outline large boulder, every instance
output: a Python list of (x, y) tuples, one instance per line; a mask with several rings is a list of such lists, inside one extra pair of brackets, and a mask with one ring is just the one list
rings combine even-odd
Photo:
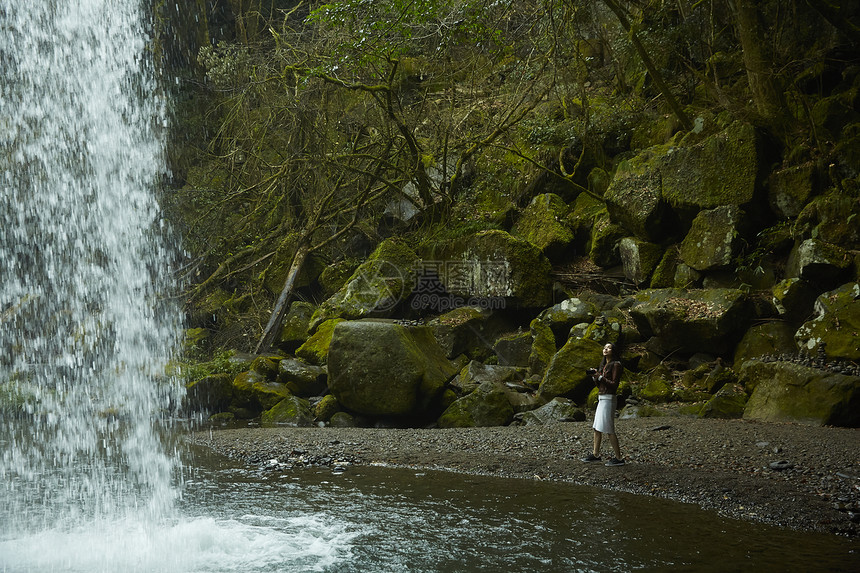
[(328, 358), (329, 348), (334, 330), (337, 325), (345, 319), (334, 319), (328, 320), (319, 325), (314, 334), (303, 344), (296, 351), (296, 356), (311, 364), (320, 365), (325, 364)]
[(501, 230), (491, 230), (477, 233), (448, 243), (435, 249), (428, 256), (445, 266), (438, 276), (448, 294), (469, 300), (490, 302), (499, 301), (496, 307), (531, 308), (545, 307), (551, 300), (552, 293), (551, 264), (539, 249), (524, 239), (519, 239)]
[(289, 391), (284, 384), (268, 380), (265, 376), (253, 371), (238, 373), (233, 380), (233, 407), (249, 411), (255, 415), (262, 411), (270, 409), (283, 399), (291, 395)]
[(730, 265), (735, 257), (745, 232), (745, 213), (736, 206), (729, 205), (699, 212), (693, 221), (691, 229), (682, 242), (680, 248), (680, 258), (689, 266), (698, 271), (724, 268)]
[(291, 305), (282, 325), (281, 330), (276, 343), (278, 347), (286, 352), (293, 352), (310, 337), (309, 326), (315, 309), (312, 304), (302, 301), (295, 301)]
[(497, 358), (498, 364), (504, 366), (528, 367), (532, 346), (532, 337), (530, 331), (519, 332), (506, 334), (499, 337), (493, 345), (493, 350)]
[(595, 217), (591, 233), (591, 241), (589, 253), (589, 258), (597, 265), (601, 267), (611, 267), (620, 263), (619, 242), (629, 233), (621, 226), (613, 222), (608, 212), (604, 211)]
[(327, 374), (325, 369), (319, 366), (308, 364), (298, 359), (286, 358), (279, 362), (277, 375), (278, 381), (286, 385), (290, 392), (301, 397), (319, 396), (325, 392), (327, 384)]
[(744, 419), (779, 422), (795, 422), (816, 425), (832, 425), (856, 427), (860, 424), (860, 377), (833, 373), (790, 362), (772, 362), (748, 361), (741, 367), (740, 380), (746, 387), (755, 386), (744, 411)]
[(557, 350), (556, 339), (554, 334), (550, 327), (539, 319), (537, 318), (530, 323), (530, 332), (532, 339), (531, 349), (528, 363), (530, 374), (538, 374), (542, 376)]
[(772, 287), (773, 301), (774, 307), (781, 317), (792, 322), (798, 322), (811, 316), (818, 293), (812, 284), (808, 281), (796, 277), (781, 281)]
[(699, 412), (699, 417), (710, 418), (716, 418), (731, 419), (743, 417), (748, 398), (747, 394), (742, 386), (738, 384), (727, 384), (720, 389), (713, 397), (704, 404)]
[(289, 396), (284, 398), (274, 406), (261, 414), (261, 425), (268, 426), (310, 427), (314, 425), (314, 415), (307, 400), (301, 398), (296, 396)]
[(795, 235), (804, 239), (813, 238), (847, 249), (860, 249), (860, 201), (848, 194), (835, 191), (815, 199), (807, 205), (796, 219), (793, 229)]
[(185, 397), (185, 406), (187, 410), (215, 413), (226, 411), (229, 407), (232, 400), (233, 389), (232, 382), (234, 377), (228, 374), (213, 374), (202, 378), (193, 382), (188, 385)]
[(604, 197), (607, 209), (612, 219), (640, 239), (647, 242), (659, 242), (674, 230), (675, 225), (670, 223), (671, 211), (662, 195), (662, 185), (659, 171), (647, 167), (647, 163), (643, 164), (634, 161), (621, 163)]
[(790, 277), (798, 277), (819, 284), (838, 284), (840, 279), (844, 280), (853, 266), (853, 258), (850, 252), (834, 244), (828, 243), (818, 239), (806, 239), (798, 244), (792, 251), (787, 262), (786, 274)]
[(562, 396), (583, 402), (594, 385), (593, 380), (586, 375), (586, 370), (597, 366), (602, 358), (602, 346), (593, 340), (572, 338), (553, 356), (539, 387), (539, 395), (544, 399), (549, 400), (557, 396)]
[(495, 382), (485, 382), (469, 395), (459, 399), (449, 406), (438, 419), (438, 425), (442, 428), (500, 426), (509, 424), (513, 419), (515, 412), (508, 398), (508, 391), (502, 384)]
[(560, 196), (550, 193), (534, 197), (512, 230), (513, 235), (524, 239), (537, 247), (551, 260), (558, 259), (565, 254), (574, 238), (573, 230), (566, 222), (566, 217), (570, 209)]
[(635, 237), (625, 237), (619, 244), (619, 251), (625, 276), (637, 285), (648, 283), (651, 279), (652, 275), (662, 259), (663, 249), (660, 245), (644, 241)]
[(455, 379), (451, 381), (451, 385), (460, 395), (464, 395), (474, 392), (482, 383), (491, 382), (503, 384), (510, 382), (519, 382), (523, 380), (526, 373), (525, 369), (510, 366), (490, 365), (486, 365), (473, 360), (461, 370), (459, 375)]
[(729, 205), (741, 206), (751, 203), (755, 199), (760, 166), (758, 135), (752, 125), (735, 122), (722, 132), (707, 138), (700, 143), (687, 147), (674, 148), (663, 157), (661, 169), (663, 197), (676, 209), (693, 212)]
[(795, 337), (798, 347), (810, 354), (816, 352), (819, 345), (823, 344), (828, 358), (855, 361), (860, 360), (860, 336), (860, 283), (853, 282), (844, 285), (832, 291), (823, 294), (816, 300), (814, 309), (815, 315), (813, 319), (803, 324), (797, 331)]
[(441, 393), (447, 381), (456, 374), (456, 369), (436, 342), (428, 327), (408, 327), (389, 321), (369, 320), (339, 322), (334, 331), (328, 355), (329, 388), (343, 407), (357, 413), (373, 416), (419, 416), (427, 412), (433, 402)]
[(471, 358), (484, 359), (492, 355), (492, 342), (507, 326), (500, 313), (474, 306), (463, 306), (445, 313), (429, 321), (428, 325), (432, 330), (434, 336), (448, 358), (454, 358), (464, 353)]
[(418, 257), (408, 246), (399, 240), (390, 239), (382, 242), (363, 264), (359, 266), (344, 286), (331, 297), (322, 303), (315, 312), (310, 324), (310, 329), (314, 330), (323, 322), (330, 319), (341, 318), (350, 320), (368, 317), (390, 317), (411, 293), (414, 286), (414, 267)]
[(629, 311), (637, 327), (644, 337), (652, 336), (662, 349), (668, 351), (679, 350), (686, 353), (705, 352), (713, 354), (725, 354), (733, 350), (740, 337), (746, 330), (753, 315), (750, 303), (744, 292), (734, 289), (719, 289), (688, 291), (681, 289), (653, 289), (639, 292), (634, 298), (635, 302)]
[(815, 165), (811, 161), (803, 165), (790, 167), (773, 172), (768, 179), (768, 198), (771, 209), (777, 216), (783, 219), (790, 219), (798, 216), (814, 194), (817, 185)]
[(582, 421), (586, 419), (585, 411), (570, 400), (562, 397), (555, 397), (544, 405), (536, 409), (523, 413), (521, 419), (524, 425), (543, 425), (563, 422)]
[(788, 323), (780, 321), (773, 321), (751, 327), (745, 334), (735, 349), (734, 358), (734, 364), (738, 367), (748, 360), (760, 359), (767, 356), (796, 355), (797, 347), (794, 337), (795, 331)]

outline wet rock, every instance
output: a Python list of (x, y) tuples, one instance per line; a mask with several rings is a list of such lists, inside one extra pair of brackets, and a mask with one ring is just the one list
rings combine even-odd
[(799, 244), (791, 253), (788, 260), (786, 272), (789, 277), (796, 277), (821, 284), (838, 284), (839, 279), (847, 275), (853, 264), (853, 259), (847, 251), (835, 245), (816, 239), (807, 239)]
[(529, 331), (504, 335), (497, 339), (493, 346), (493, 350), (498, 360), (498, 364), (504, 366), (528, 367), (532, 344), (532, 337)]
[(328, 359), (329, 348), (334, 330), (337, 324), (344, 320), (337, 317), (337, 319), (327, 320), (318, 326), (315, 333), (303, 344), (296, 351), (296, 356), (311, 364), (318, 365), (322, 365), (326, 363)]
[(760, 359), (766, 355), (779, 354), (786, 352), (795, 353), (797, 348), (794, 336), (796, 331), (788, 324), (780, 321), (775, 321), (753, 326), (746, 332), (734, 351), (734, 362), (737, 368), (747, 360)]
[(440, 428), (471, 427), (478, 427), (508, 425), (513, 419), (514, 410), (508, 399), (506, 390), (502, 384), (491, 382), (484, 382), (474, 392), (456, 401), (439, 417), (438, 424)]
[(233, 393), (233, 376), (226, 374), (214, 374), (200, 379), (188, 385), (185, 398), (185, 408), (190, 411), (203, 411), (213, 413), (226, 411), (231, 404)]
[(275, 406), (268, 410), (263, 412), (261, 416), (261, 425), (266, 426), (275, 426), (310, 427), (314, 425), (314, 416), (312, 412), (308, 401), (296, 396), (289, 396), (279, 401)]

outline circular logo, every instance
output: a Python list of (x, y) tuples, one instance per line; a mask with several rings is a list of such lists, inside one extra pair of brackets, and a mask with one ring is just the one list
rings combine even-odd
[(406, 292), (406, 281), (401, 270), (391, 263), (386, 261), (374, 261), (360, 268), (357, 283), (353, 293), (358, 300), (362, 301), (366, 312), (383, 312), (391, 310), (403, 299)]

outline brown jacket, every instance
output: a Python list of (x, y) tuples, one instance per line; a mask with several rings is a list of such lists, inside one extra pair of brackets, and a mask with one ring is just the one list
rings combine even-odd
[(616, 394), (621, 378), (623, 370), (621, 363), (618, 361), (611, 361), (601, 367), (595, 376), (595, 381), (598, 387), (599, 394), (604, 395), (608, 394), (612, 395)]

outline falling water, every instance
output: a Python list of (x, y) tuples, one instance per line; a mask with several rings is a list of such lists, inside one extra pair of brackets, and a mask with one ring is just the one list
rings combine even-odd
[(170, 252), (153, 188), (163, 168), (163, 104), (153, 68), (147, 26), (151, 15), (146, 0), (0, 0), (0, 453), (0, 542), (13, 543), (16, 538), (46, 531), (63, 532), (132, 518), (142, 522), (160, 520), (172, 505), (174, 459), (160, 439), (157, 426), (178, 391), (164, 372), (180, 326), (177, 312), (168, 301)]

